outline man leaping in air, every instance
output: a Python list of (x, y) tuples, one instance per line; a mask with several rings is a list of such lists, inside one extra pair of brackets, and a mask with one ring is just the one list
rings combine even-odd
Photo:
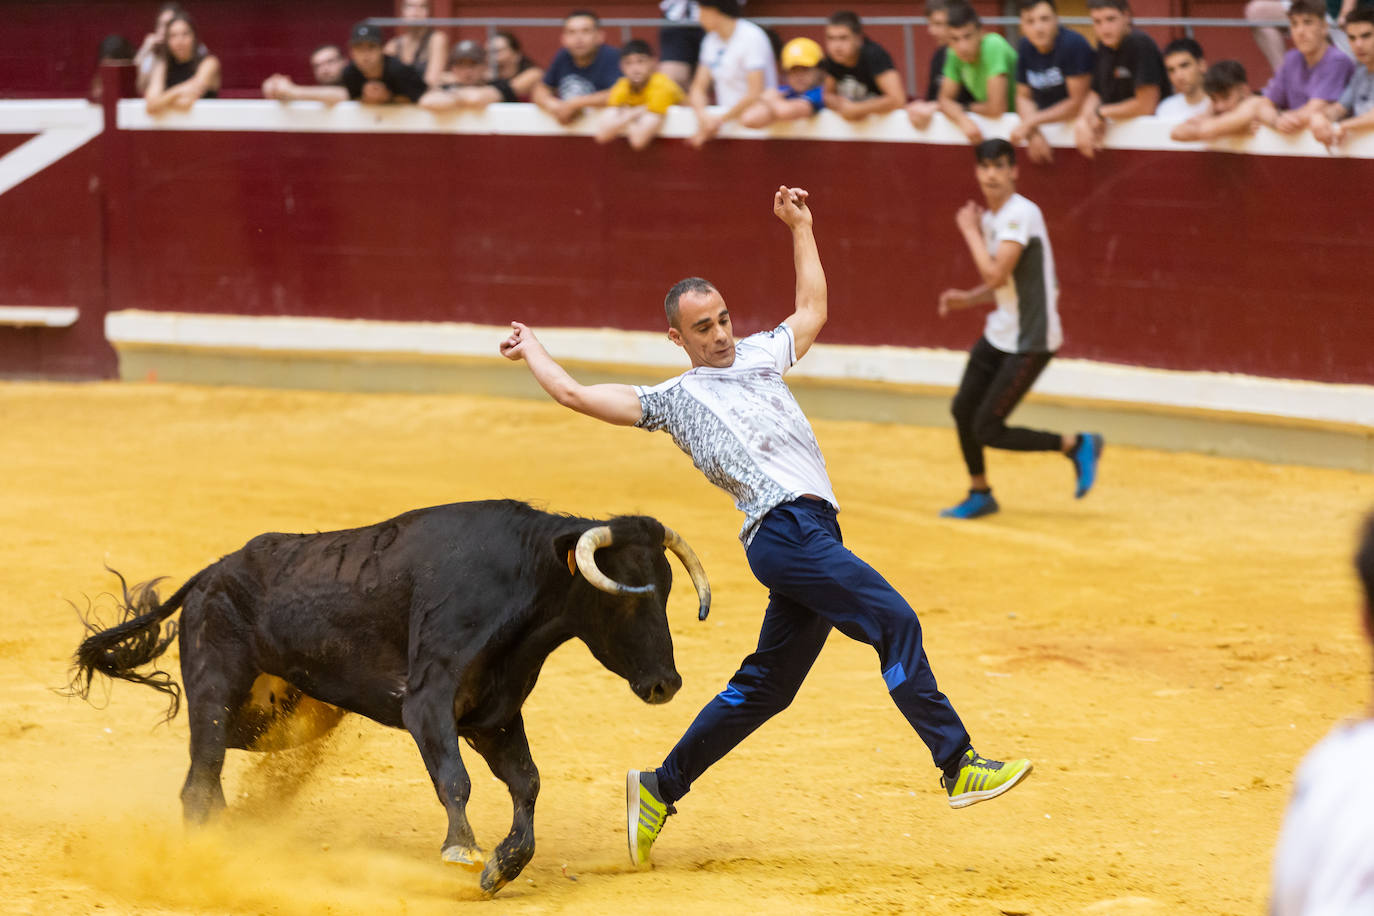
[(545, 350), (528, 327), (516, 321), (499, 350), (511, 360), (523, 359), (540, 385), (561, 405), (610, 423), (667, 431), (711, 481), (731, 495), (746, 518), (740, 535), (752, 573), (771, 591), (756, 651), (747, 657), (722, 692), (709, 701), (658, 769), (627, 773), (627, 825), (630, 856), (635, 865), (645, 865), (666, 819), (699, 776), (772, 716), (789, 705), (833, 628), (876, 649), (882, 676), (893, 700), (931, 752), (951, 807), (959, 808), (1000, 795), (1022, 780), (1032, 769), (1030, 760), (996, 761), (976, 755), (962, 721), (937, 685), (922, 645), (922, 629), (914, 611), (885, 579), (843, 545), (837, 518), (838, 507), (813, 430), (781, 376), (807, 352), (827, 319), (827, 286), (813, 232), (807, 191), (783, 186), (774, 193), (773, 212), (791, 230), (796, 278), (796, 311), (773, 330), (734, 340), (730, 314), (719, 291), (705, 279), (688, 278), (671, 287), (664, 302), (670, 340), (684, 349), (693, 368), (654, 387), (577, 383)]

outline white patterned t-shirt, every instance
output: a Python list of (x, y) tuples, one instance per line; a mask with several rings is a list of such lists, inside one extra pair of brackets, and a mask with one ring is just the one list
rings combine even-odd
[(726, 368), (698, 367), (653, 387), (635, 386), (643, 414), (636, 425), (650, 431), (664, 429), (711, 482), (727, 492), (747, 518), (739, 536), (747, 547), (768, 510), (806, 494), (820, 496), (838, 508), (815, 434), (782, 376), (795, 362), (795, 343), (791, 329), (784, 324), (773, 330), (749, 336), (737, 342), (734, 363)]

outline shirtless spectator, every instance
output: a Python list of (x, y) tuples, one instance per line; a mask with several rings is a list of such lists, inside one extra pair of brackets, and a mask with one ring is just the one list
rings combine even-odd
[(497, 30), (489, 39), (486, 46), (493, 81), (502, 80), (509, 84), (519, 101), (528, 101), (536, 85), (543, 76), (544, 70), (523, 53), (521, 41), (510, 31)]
[[(980, 18), (971, 5), (958, 1), (948, 7), (948, 40), (950, 52), (947, 56), (938, 101), (939, 110), (976, 146), (984, 141), (980, 127), (967, 115), (969, 111), (993, 120), (999, 119), (1008, 111), (1017, 64), (1016, 52), (1000, 34), (983, 30)], [(974, 99), (966, 107), (958, 102), (959, 90), (962, 85)]]
[(1313, 116), (1324, 111), (1330, 104), (1338, 101), (1355, 71), (1354, 60), (1330, 44), (1327, 33), (1325, 5), (1319, 0), (1293, 0), (1288, 11), (1290, 31), (1295, 47), (1285, 55), (1280, 66), (1264, 90), (1257, 111), (1258, 121), (1284, 134), (1295, 134), (1310, 127)]
[(906, 96), (901, 77), (886, 49), (865, 35), (859, 15), (848, 11), (839, 11), (830, 16), (825, 31), (825, 56), (820, 65), (826, 77), (824, 98), (826, 106), (848, 120), (859, 120), (871, 114), (880, 114), (898, 109), (906, 103)]
[(160, 5), (153, 30), (146, 35), (134, 55), (133, 61), (136, 68), (136, 90), (141, 95), (146, 92), (153, 70), (158, 58), (163, 52), (167, 24), (174, 15), (185, 12), (179, 2), (166, 2)]
[[(318, 47), (311, 54), (309, 59), (315, 86), (343, 87), (343, 73), (349, 61), (337, 45), (326, 44)], [(285, 74), (273, 74), (263, 82), (262, 91), (264, 98), (285, 100), (298, 86)]]
[(398, 100), (418, 102), (428, 89), (419, 72), (384, 53), (381, 28), (364, 21), (357, 24), (351, 29), (349, 44), (349, 62), (342, 72), (342, 85), (300, 86), (284, 76), (270, 78), (263, 86), (264, 96), (282, 101), (318, 101), (330, 105), (350, 99), (369, 104), (383, 104)]
[(1345, 31), (1358, 65), (1339, 100), (1313, 115), (1311, 126), (1314, 137), (1328, 146), (1336, 146), (1343, 142), (1352, 131), (1364, 131), (1374, 127), (1374, 7), (1366, 5), (1357, 8), (1346, 17)]
[(447, 71), (440, 87), (431, 89), (421, 97), (419, 105), (435, 112), (457, 110), (480, 110), (493, 103), (517, 101), (516, 93), (507, 81), (490, 79), (486, 51), (480, 44), (471, 40), (462, 40), (455, 45), (451, 55), (451, 69)]
[[(448, 65), (449, 49), (449, 38), (443, 31), (429, 26), (416, 24), (403, 27), (385, 46), (385, 53), (417, 71), (424, 79), (427, 86), (438, 86), (443, 80)], [(431, 17), (431, 6), (429, 0), (403, 0), (401, 12), (403, 18), (409, 20), (424, 20)]]
[(1245, 69), (1237, 60), (1222, 60), (1210, 66), (1204, 74), (1202, 86), (1210, 105), (1208, 113), (1193, 117), (1173, 128), (1170, 135), (1176, 141), (1208, 140), (1230, 135), (1250, 135), (1257, 125), (1256, 114), (1260, 98), (1249, 86)]
[(1202, 47), (1195, 39), (1183, 37), (1174, 40), (1164, 49), (1163, 58), (1167, 75), (1174, 93), (1161, 101), (1155, 110), (1155, 118), (1167, 123), (1176, 124), (1210, 112), (1210, 102), (1203, 86), (1206, 64)]
[(1065, 28), (1060, 24), (1054, 0), (1020, 0), (1021, 37), (1017, 46), (1016, 105), (1019, 123), (1011, 132), (1010, 143), (1027, 146), (1031, 162), (1044, 164), (1053, 161), (1053, 150), (1039, 129), (1043, 124), (1075, 121), (1089, 92), (1095, 56), (1091, 45), (1079, 33)]
[(599, 16), (587, 10), (576, 10), (565, 16), (561, 38), (562, 46), (540, 82), (535, 85), (531, 98), (537, 106), (552, 116), (561, 124), (568, 125), (587, 108), (604, 106), (611, 88), (621, 77), (618, 52), (605, 44)]
[(175, 13), (168, 22), (162, 49), (154, 66), (145, 95), (146, 109), (152, 115), (171, 109), (189, 110), (194, 102), (202, 98), (217, 98), (221, 78), (219, 58), (205, 52), (194, 24), (187, 13)]
[(1108, 122), (1154, 114), (1160, 100), (1167, 92), (1162, 56), (1155, 42), (1145, 33), (1134, 28), (1128, 0), (1086, 0), (1098, 44), (1091, 90), (1075, 125), (1075, 144), (1082, 155), (1091, 159), (1102, 148)]
[[(723, 125), (738, 118), (763, 96), (767, 89), (776, 89), (778, 84), (775, 51), (767, 34), (759, 25), (740, 17), (738, 0), (698, 0), (700, 21), (706, 34), (702, 41), (699, 63), (689, 93), (689, 100), (697, 116), (698, 130), (687, 142), (698, 149), (717, 135)], [(718, 112), (708, 112), (708, 101), (713, 90)]]

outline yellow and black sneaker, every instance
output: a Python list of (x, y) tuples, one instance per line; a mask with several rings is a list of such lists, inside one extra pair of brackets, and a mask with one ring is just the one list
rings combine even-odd
[(627, 774), (627, 834), (630, 858), (635, 867), (649, 866), (651, 847), (662, 829), (667, 817), (677, 812), (673, 806), (664, 802), (659, 793), (656, 775), (651, 771), (629, 770)]
[(961, 759), (956, 777), (942, 776), (941, 783), (949, 797), (949, 805), (953, 808), (960, 808), (993, 798), (1009, 790), (1032, 771), (1032, 763), (1025, 758), (1005, 762), (992, 760), (979, 756), (970, 748)]

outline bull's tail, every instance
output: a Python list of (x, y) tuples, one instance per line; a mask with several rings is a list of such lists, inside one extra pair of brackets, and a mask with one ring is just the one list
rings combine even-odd
[(170, 673), (156, 668), (145, 673), (138, 670), (161, 656), (177, 636), (178, 628), (175, 621), (163, 625), (181, 606), (190, 591), (206, 572), (197, 573), (165, 602), (160, 602), (155, 587), (162, 579), (156, 579), (136, 585), (131, 589), (122, 575), (106, 566), (120, 581), (122, 597), (115, 597), (118, 620), (113, 626), (105, 627), (88, 605), (87, 612), (77, 611), (89, 635), (77, 649), (74, 659), (75, 666), (69, 686), (69, 694), (88, 699), (94, 675), (98, 672), (107, 676), (144, 684), (167, 695), (169, 703), (166, 719), (170, 721), (178, 712), (181, 698), (181, 687)]

